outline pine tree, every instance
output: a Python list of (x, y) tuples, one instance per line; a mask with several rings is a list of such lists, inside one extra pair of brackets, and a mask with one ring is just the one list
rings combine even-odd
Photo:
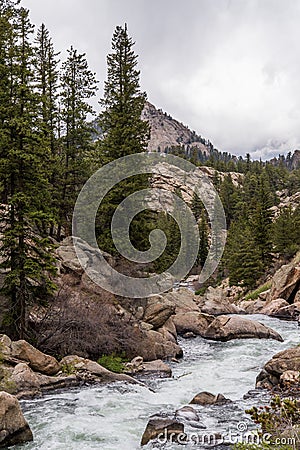
[(1, 151), (0, 174), (2, 186), (5, 186), (7, 202), (1, 209), (1, 224), (3, 236), (0, 252), (2, 261), (1, 267), (7, 271), (4, 286), (1, 291), (11, 299), (11, 313), (9, 318), (13, 329), (13, 334), (18, 338), (24, 338), (27, 327), (27, 314), (28, 306), (33, 298), (51, 292), (54, 287), (49, 278), (48, 271), (54, 271), (51, 257), (49, 244), (45, 238), (37, 233), (37, 225), (47, 221), (48, 215), (45, 206), (49, 200), (43, 164), (47, 159), (47, 151), (43, 145), (42, 138), (38, 133), (36, 106), (38, 102), (37, 94), (33, 91), (33, 84), (34, 76), (32, 66), (33, 51), (30, 42), (30, 38), (33, 28), (28, 17), (28, 11), (21, 7), (10, 15), (11, 28), (9, 32), (6, 67), (6, 75), (8, 83), (7, 110), (5, 121), (2, 125), (2, 134), (6, 138), (1, 140), (2, 147)]
[(294, 255), (300, 246), (300, 210), (299, 206), (294, 212), (290, 205), (289, 207), (283, 208), (280, 212), (280, 214), (274, 222), (272, 228), (272, 233), (274, 246), (276, 252), (288, 259)]
[(224, 179), (221, 184), (220, 189), (220, 196), (225, 213), (227, 225), (229, 228), (231, 221), (235, 218), (236, 207), (238, 200), (238, 193), (233, 183), (232, 178), (230, 174), (229, 174), (224, 177)]
[(204, 209), (203, 203), (195, 191), (194, 190), (191, 205), (191, 210), (197, 222), (199, 220)]
[(95, 95), (97, 88), (97, 82), (94, 73), (89, 69), (85, 54), (80, 54), (72, 46), (68, 51), (68, 59), (62, 64), (61, 85), (61, 116), (62, 136), (61, 141), (62, 149), (61, 156), (62, 178), (60, 188), (58, 238), (60, 238), (62, 227), (64, 227), (67, 234), (71, 233), (72, 212), (78, 194), (83, 184), (89, 176), (90, 154), (92, 141), (92, 127), (88, 120), (94, 113), (93, 108), (88, 101)]
[(264, 271), (264, 267), (261, 261), (259, 252), (255, 242), (251, 228), (246, 220), (241, 219), (241, 220), (232, 222), (229, 230), (224, 259), (226, 267), (229, 273), (229, 280), (231, 285), (235, 285), (240, 284), (248, 288), (253, 288)]
[(39, 95), (40, 102), (39, 107), (39, 115), (41, 123), (41, 127), (44, 135), (44, 139), (48, 140), (52, 155), (55, 156), (57, 153), (58, 117), (58, 86), (59, 74), (58, 67), (59, 61), (57, 58), (60, 53), (55, 53), (54, 47), (49, 32), (43, 23), (38, 30), (35, 42), (35, 46), (34, 65), (35, 71), (36, 89)]
[(259, 178), (258, 186), (254, 201), (254, 207), (252, 211), (250, 211), (250, 225), (252, 228), (256, 244), (259, 251), (260, 261), (267, 267), (271, 261), (272, 245), (271, 231), (272, 215), (270, 208), (272, 205), (270, 188), (265, 174), (262, 174)]
[(58, 82), (59, 78), (58, 63), (58, 53), (55, 53), (53, 44), (49, 32), (43, 23), (38, 30), (35, 42), (33, 63), (35, 71), (35, 88), (39, 98), (38, 109), (39, 127), (43, 137), (43, 144), (50, 149), (46, 175), (49, 181), (51, 190), (51, 212), (53, 216), (53, 223), (50, 228), (50, 235), (54, 234), (54, 222), (58, 222), (59, 175), (60, 170), (58, 142), (59, 111), (58, 104)]
[(198, 223), (199, 229), (199, 240), (200, 238), (198, 257), (197, 263), (198, 263), (203, 267), (207, 258), (209, 250), (208, 235), (208, 228), (207, 219), (204, 210), (202, 210), (200, 219)]
[[(112, 51), (107, 58), (108, 71), (104, 89), (104, 96), (100, 103), (103, 109), (99, 119), (99, 124), (104, 134), (104, 138), (99, 144), (99, 159), (104, 162), (109, 162), (124, 156), (146, 151), (149, 134), (149, 125), (140, 118), (146, 99), (146, 94), (140, 91), (139, 80), (140, 73), (137, 69), (137, 56), (133, 51), (134, 41), (129, 37), (126, 24), (124, 28), (117, 26), (112, 39)], [(113, 254), (115, 251), (110, 232), (111, 219), (116, 208), (122, 201), (132, 193), (148, 187), (148, 175), (139, 175), (123, 181), (108, 194), (100, 209), (97, 222), (97, 229), (98, 241), (101, 248)], [(141, 250), (147, 248), (149, 244), (147, 231), (149, 227), (149, 214), (142, 213), (131, 223), (131, 237), (133, 245)]]

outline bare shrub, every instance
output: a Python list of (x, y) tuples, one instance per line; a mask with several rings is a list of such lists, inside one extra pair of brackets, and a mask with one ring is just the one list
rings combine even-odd
[(80, 356), (97, 360), (102, 354), (124, 354), (129, 358), (135, 356), (136, 345), (141, 336), (141, 331), (131, 315), (118, 310), (109, 297), (91, 295), (89, 299), (85, 296), (74, 295), (72, 290), (64, 287), (51, 302), (44, 313), (31, 315), (31, 327), (33, 331), (35, 344), (41, 351), (54, 355), (59, 358), (72, 354), (76, 354)]

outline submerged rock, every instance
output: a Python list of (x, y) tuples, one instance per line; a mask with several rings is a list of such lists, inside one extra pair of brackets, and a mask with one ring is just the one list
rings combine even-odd
[(33, 440), (33, 436), (29, 426), (22, 413), (19, 403), (17, 399), (11, 395), (5, 392), (0, 392), (0, 447), (6, 447), (14, 445), (22, 444)]
[(186, 423), (190, 426), (194, 428), (201, 429), (206, 429), (206, 427), (201, 421), (200, 423), (200, 418), (197, 411), (192, 407), (190, 406), (184, 406), (176, 411), (175, 414), (175, 418)]
[(206, 331), (204, 336), (205, 338), (220, 341), (228, 341), (232, 339), (238, 339), (257, 338), (261, 339), (265, 338), (277, 340), (281, 342), (283, 341), (282, 337), (274, 330), (258, 322), (238, 316), (228, 317), (230, 316), (219, 316), (210, 324)]

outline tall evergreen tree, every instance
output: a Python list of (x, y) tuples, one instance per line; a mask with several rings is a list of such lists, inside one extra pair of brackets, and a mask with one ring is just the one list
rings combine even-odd
[(53, 271), (52, 261), (49, 251), (48, 242), (36, 232), (36, 224), (46, 221), (48, 216), (44, 206), (49, 199), (43, 164), (47, 157), (46, 150), (38, 132), (37, 119), (37, 109), (38, 99), (33, 87), (33, 81), (34, 77), (32, 65), (33, 52), (30, 39), (33, 28), (28, 17), (28, 10), (20, 8), (10, 16), (11, 29), (9, 35), (7, 54), (6, 73), (9, 89), (6, 118), (1, 130), (6, 139), (1, 140), (2, 145), (0, 167), (0, 176), (2, 184), (6, 188), (7, 205), (1, 208), (1, 221), (3, 237), (0, 252), (2, 260), (1, 267), (7, 271), (4, 286), (2, 290), (11, 299), (11, 309), (10, 318), (14, 336), (24, 338), (27, 327), (27, 309), (31, 299), (41, 293), (45, 294), (53, 289), (53, 285), (49, 279), (47, 271)]
[(293, 256), (300, 247), (300, 206), (293, 211), (290, 205), (289, 207), (284, 208), (280, 211), (280, 215), (277, 217), (272, 226), (272, 234), (275, 251), (284, 257), (289, 258)]
[(35, 76), (36, 88), (39, 95), (40, 104), (39, 105), (39, 114), (41, 123), (41, 127), (44, 134), (44, 139), (48, 140), (52, 155), (55, 156), (57, 152), (58, 116), (58, 85), (59, 75), (58, 66), (59, 62), (58, 57), (59, 53), (55, 53), (54, 47), (49, 32), (43, 23), (38, 30), (35, 42), (35, 51), (34, 58)]
[[(112, 39), (112, 51), (107, 58), (107, 78), (104, 88), (104, 96), (100, 103), (103, 109), (99, 119), (99, 123), (105, 137), (99, 144), (99, 156), (101, 161), (108, 162), (124, 156), (145, 151), (147, 146), (147, 141), (149, 137), (149, 125), (140, 118), (146, 99), (146, 94), (140, 91), (139, 79), (140, 73), (137, 68), (137, 56), (133, 51), (134, 41), (129, 37), (126, 24), (124, 27), (117, 26)], [(111, 252), (115, 252), (110, 233), (110, 225), (113, 214), (116, 208), (129, 194), (144, 188), (148, 187), (148, 175), (140, 175), (124, 181), (110, 191), (100, 209), (98, 217), (97, 232), (100, 246), (105, 250)], [(144, 249), (149, 245), (147, 233), (148, 219), (147, 213), (142, 213), (131, 223), (131, 235), (132, 243), (140, 249)]]
[(272, 242), (271, 233), (272, 215), (270, 208), (272, 205), (270, 188), (264, 172), (259, 178), (258, 182), (258, 186), (253, 205), (254, 206), (252, 212), (250, 209), (250, 224), (252, 228), (256, 244), (259, 251), (261, 263), (267, 266), (271, 262)]
[(264, 271), (264, 267), (261, 261), (260, 254), (255, 242), (251, 228), (246, 220), (242, 219), (232, 222), (229, 230), (224, 259), (225, 261), (225, 266), (229, 273), (229, 280), (231, 285), (240, 284), (248, 288), (253, 288)]
[(47, 177), (50, 183), (51, 193), (51, 212), (53, 216), (53, 222), (50, 227), (50, 234), (53, 235), (54, 229), (54, 223), (58, 221), (59, 176), (58, 175), (60, 170), (58, 144), (59, 109), (58, 106), (58, 82), (59, 78), (58, 63), (58, 53), (55, 53), (54, 47), (49, 32), (43, 23), (36, 34), (34, 50), (35, 88), (39, 98), (38, 109), (39, 127), (43, 137), (43, 145), (47, 146), (50, 150), (48, 153), (49, 157), (47, 164)]
[(198, 258), (197, 263), (198, 263), (203, 267), (207, 258), (209, 252), (208, 231), (208, 225), (206, 215), (204, 211), (205, 210), (202, 210), (200, 219), (198, 223), (199, 229), (199, 240), (200, 238), (199, 247)]
[(58, 234), (58, 238), (60, 238), (62, 226), (68, 234), (71, 232), (72, 213), (76, 197), (89, 175), (90, 154), (92, 141), (92, 127), (88, 120), (94, 113), (93, 108), (88, 101), (95, 95), (97, 88), (97, 82), (94, 73), (89, 69), (85, 54), (80, 54), (72, 46), (68, 51), (68, 59), (62, 64), (61, 85), (61, 116), (62, 136), (61, 140), (62, 148), (61, 157), (62, 177), (60, 191), (60, 197)]

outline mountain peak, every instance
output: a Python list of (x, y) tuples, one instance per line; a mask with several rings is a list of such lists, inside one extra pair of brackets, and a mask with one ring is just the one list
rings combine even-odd
[(159, 151), (164, 152), (175, 147), (183, 147), (187, 151), (191, 148), (200, 150), (204, 155), (209, 156), (212, 144), (197, 134), (182, 123), (173, 118), (161, 109), (157, 109), (153, 104), (147, 101), (142, 114), (142, 119), (147, 120), (150, 126), (151, 132), (150, 140), (148, 146), (148, 151)]

